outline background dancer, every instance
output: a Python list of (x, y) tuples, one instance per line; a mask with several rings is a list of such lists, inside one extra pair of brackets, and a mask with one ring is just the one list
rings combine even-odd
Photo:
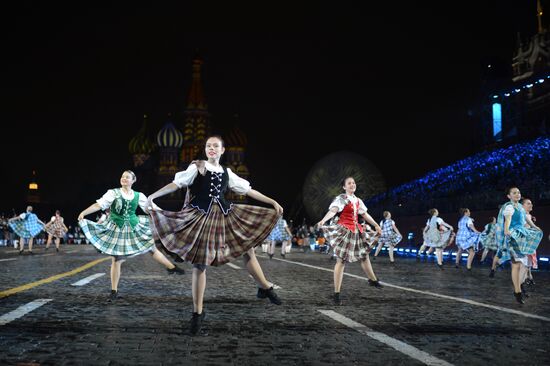
[[(120, 179), (120, 188), (110, 189), (99, 199), (79, 214), (78, 222), (86, 237), (95, 248), (102, 253), (112, 256), (111, 271), (111, 293), (108, 300), (113, 301), (118, 297), (118, 286), (121, 274), (121, 264), (129, 257), (144, 253), (151, 252), (155, 260), (165, 266), (169, 274), (177, 273), (183, 274), (184, 270), (174, 265), (159, 251), (155, 249), (154, 242), (150, 226), (150, 220), (148, 216), (135, 214), (138, 206), (147, 213), (147, 197), (142, 193), (133, 190), (132, 186), (136, 180), (135, 174), (129, 170), (125, 170)], [(99, 223), (85, 219), (85, 216), (110, 207), (110, 216), (105, 222)]]
[(456, 258), (455, 267), (458, 268), (461, 260), (462, 251), (468, 251), (467, 270), (470, 271), (474, 257), (478, 247), (479, 238), (481, 233), (475, 228), (472, 217), (470, 217), (471, 213), (468, 208), (461, 208), (460, 212), (462, 216), (458, 223), (458, 229), (456, 237), (456, 244), (458, 248)]
[(59, 252), (60, 240), (65, 237), (66, 233), (68, 232), (68, 228), (65, 226), (63, 217), (61, 217), (59, 210), (56, 210), (54, 215), (51, 219), (45, 226), (45, 230), (48, 234), (48, 237), (45, 250), (48, 250), (52, 240), (52, 238), (56, 238), (55, 239), (56, 252)]
[(24, 243), (26, 239), (28, 243), (28, 250), (31, 255), (33, 254), (33, 241), (36, 236), (43, 230), (45, 225), (33, 212), (33, 206), (27, 206), (26, 212), (19, 215), (10, 219), (8, 223), (16, 235), (20, 236), (20, 244), (19, 255), (23, 254), (24, 248)]
[(391, 219), (391, 213), (388, 211), (384, 211), (383, 214), (384, 219), (380, 222), (380, 226), (382, 230), (382, 234), (378, 240), (378, 245), (375, 253), (373, 259), (378, 256), (382, 246), (388, 247), (388, 252), (391, 264), (394, 264), (394, 247), (402, 240), (402, 236), (396, 226), (395, 221)]
[(426, 238), (430, 247), (435, 249), (438, 267), (442, 270), (443, 268), (443, 249), (452, 243), (455, 235), (453, 231), (453, 227), (445, 222), (444, 220), (439, 217), (439, 211), (435, 208), (428, 210), (431, 217), (428, 222), (428, 229), (426, 233)]
[[(367, 208), (361, 199), (355, 196), (356, 184), (353, 177), (346, 177), (341, 184), (346, 193), (337, 196), (329, 206), (329, 210), (325, 215), (316, 225), (323, 229), (327, 240), (332, 247), (337, 259), (334, 269), (334, 290), (333, 301), (335, 305), (341, 305), (340, 291), (345, 267), (345, 264), (360, 261), (363, 270), (367, 276), (369, 285), (379, 288), (383, 287), (375, 275), (369, 258), (370, 246), (369, 239), (365, 234), (363, 228), (358, 221), (359, 214), (375, 228), (379, 236), (381, 233), (381, 228), (367, 212)], [(339, 222), (335, 225), (324, 227), (324, 223), (333, 217), (340, 212)]]

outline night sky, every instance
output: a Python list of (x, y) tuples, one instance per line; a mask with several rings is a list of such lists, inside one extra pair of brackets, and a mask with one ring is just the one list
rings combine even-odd
[[(479, 150), (475, 143), (475, 109), (484, 80), (509, 76), (518, 31), (525, 40), (536, 32), (536, 0), (457, 2), (440, 7), (392, 2), (362, 10), (357, 8), (259, 11), (255, 17), (216, 10), (220, 23), (204, 9), (196, 17), (191, 9), (115, 8), (71, 9), (26, 3), (5, 13), (2, 26), (2, 143), (3, 161), (0, 212), (23, 212), (25, 191), (33, 169), (37, 171), (42, 197), (50, 203), (75, 207), (64, 216), (76, 214), (117, 183), (122, 170), (132, 167), (127, 144), (142, 126), (143, 114), (149, 114), (153, 129), (161, 128), (170, 113), (181, 117), (191, 82), (191, 61), (197, 52), (203, 59), (203, 84), (214, 132), (223, 133), (235, 123), (235, 114), (249, 141), (246, 162), (253, 175), (252, 187), (278, 200), (288, 211), (302, 188), (303, 181), (311, 166), (331, 152), (347, 150), (363, 155), (378, 167), (390, 188), (418, 177), (427, 172)], [(39, 216), (48, 217), (54, 212), (39, 212)]]

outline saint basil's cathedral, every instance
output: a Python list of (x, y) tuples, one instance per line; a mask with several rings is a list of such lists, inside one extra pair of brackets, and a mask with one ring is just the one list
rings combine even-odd
[[(167, 184), (172, 182), (176, 173), (186, 169), (191, 161), (198, 159), (204, 159), (204, 145), (206, 137), (211, 134), (211, 127), (210, 114), (205, 100), (201, 78), (201, 69), (204, 62), (199, 58), (194, 58), (192, 65), (192, 81), (187, 100), (181, 120), (177, 121), (169, 113), (168, 118), (159, 131), (151, 131), (148, 116), (144, 115), (143, 124), (137, 133), (129, 142), (129, 152), (132, 157), (133, 170), (138, 178), (139, 189), (144, 192), (153, 192)], [(249, 171), (244, 161), (247, 142), (247, 138), (236, 123), (228, 134), (223, 135), (226, 150), (222, 159), (221, 163), (243, 178), (249, 180)], [(185, 190), (180, 190), (170, 195), (158, 199), (159, 204), (165, 209), (181, 209)], [(232, 193), (227, 198), (236, 203), (246, 203), (246, 196), (240, 196)]]

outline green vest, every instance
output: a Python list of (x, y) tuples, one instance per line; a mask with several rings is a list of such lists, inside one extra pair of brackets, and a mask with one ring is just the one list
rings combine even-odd
[(110, 220), (114, 222), (118, 227), (122, 228), (127, 221), (133, 229), (139, 221), (139, 220), (135, 212), (136, 212), (138, 206), (139, 198), (139, 193), (134, 190), (134, 195), (133, 199), (129, 200), (125, 199), (122, 195), (120, 188), (114, 189), (115, 195), (115, 199), (110, 207)]

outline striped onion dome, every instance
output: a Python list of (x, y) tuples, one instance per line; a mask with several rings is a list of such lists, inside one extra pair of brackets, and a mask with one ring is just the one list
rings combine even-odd
[(147, 116), (144, 116), (144, 122), (142, 126), (136, 135), (130, 140), (129, 145), (129, 152), (132, 154), (149, 154), (155, 149), (155, 145), (152, 140), (148, 137), (147, 132)]
[(168, 148), (181, 148), (183, 144), (183, 135), (174, 125), (171, 121), (168, 121), (160, 131), (157, 135), (157, 143), (159, 147)]
[(247, 138), (243, 131), (240, 129), (238, 125), (235, 125), (234, 127), (226, 137), (225, 140), (226, 145), (230, 147), (245, 147), (247, 144)]

